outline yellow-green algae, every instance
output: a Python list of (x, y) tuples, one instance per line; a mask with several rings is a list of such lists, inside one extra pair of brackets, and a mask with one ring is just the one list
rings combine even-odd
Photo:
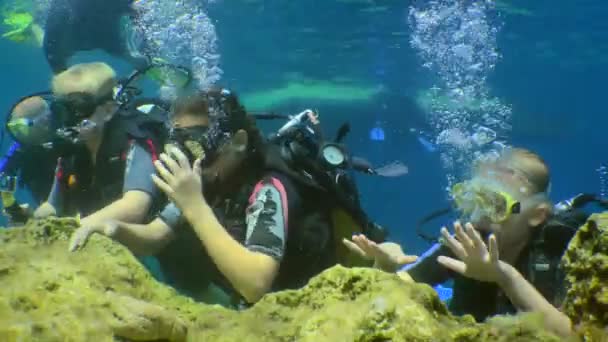
[(471, 316), (457, 318), (451, 315), (432, 289), (426, 285), (403, 282), (398, 276), (366, 268), (345, 268), (338, 265), (316, 277), (302, 290), (281, 292), (268, 295), (250, 309), (239, 312), (217, 306), (198, 304), (155, 281), (136, 259), (122, 246), (104, 237), (94, 236), (84, 249), (76, 253), (67, 253), (67, 241), (77, 222), (71, 219), (50, 219), (43, 221), (30, 221), (26, 227), (3, 230), (0, 235), (0, 341), (214, 341), (261, 341), (360, 341), (560, 341), (560, 339), (542, 330), (538, 316), (499, 317), (482, 324), (474, 322)]
[(242, 99), (247, 108), (253, 110), (266, 110), (273, 107), (279, 106), (290, 101), (297, 100), (317, 101), (340, 102), (361, 102), (370, 101), (383, 90), (381, 86), (364, 86), (351, 83), (344, 83), (316, 80), (289, 80), (284, 87), (264, 90), (256, 92), (243, 94)]
[(603, 331), (603, 341), (608, 341), (608, 212), (592, 215), (584, 226), (580, 228), (571, 242), (563, 260), (564, 267), (567, 273), (567, 281), (570, 285), (568, 289), (567, 296), (564, 307), (565, 311), (575, 324), (580, 326), (582, 331), (589, 336), (595, 336)]

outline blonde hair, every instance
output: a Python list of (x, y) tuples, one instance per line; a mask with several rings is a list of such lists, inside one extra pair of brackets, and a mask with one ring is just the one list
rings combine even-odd
[(98, 62), (94, 63), (84, 63), (75, 65), (53, 77), (51, 88), (54, 94), (59, 95), (66, 95), (77, 92), (82, 92), (90, 94), (94, 96), (98, 99), (102, 98), (110, 94), (117, 83), (115, 71), (105, 63)]
[(505, 162), (525, 175), (528, 180), (535, 188), (535, 193), (545, 193), (549, 191), (550, 177), (549, 169), (545, 161), (537, 154), (522, 148), (512, 148), (500, 158)]

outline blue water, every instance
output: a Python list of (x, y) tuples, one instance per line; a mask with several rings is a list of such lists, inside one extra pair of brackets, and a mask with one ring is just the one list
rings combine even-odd
[[(378, 165), (400, 159), (409, 166), (409, 175), (399, 178), (358, 177), (363, 203), (373, 218), (390, 229), (392, 239), (402, 244), (407, 252), (419, 254), (428, 246), (414, 232), (415, 222), (425, 213), (445, 206), (445, 175), (432, 143), (408, 132), (411, 127), (425, 128), (428, 124), (421, 111), (413, 104), (414, 93), (431, 85), (431, 77), (409, 45), (406, 18), (408, 1), (385, 1), (383, 11), (371, 11), (368, 2), (312, 1), (217, 1), (207, 9), (216, 26), (223, 74), (221, 84), (242, 94), (283, 85), (288, 74), (298, 73), (312, 79), (351, 78), (382, 86), (384, 92), (369, 102), (354, 105), (329, 103), (322, 101), (295, 101), (270, 110), (293, 112), (309, 107), (320, 109), (326, 132), (333, 132), (344, 121), (350, 121), (352, 129), (347, 141), (353, 151)], [(599, 178), (596, 169), (608, 160), (606, 96), (606, 77), (608, 73), (608, 4), (600, 0), (568, 2), (516, 0), (507, 2), (527, 9), (532, 15), (502, 15), (504, 25), (498, 37), (502, 57), (488, 81), (493, 94), (513, 106), (513, 129), (509, 137), (510, 143), (537, 151), (548, 163), (552, 171), (552, 199), (558, 200), (583, 191), (599, 192)], [(7, 111), (14, 100), (23, 95), (48, 88), (51, 74), (40, 49), (0, 39), (2, 79), (0, 109)], [(126, 63), (99, 52), (88, 52), (78, 56), (72, 61), (100, 59), (109, 62), (122, 74), (130, 70)], [(383, 129), (374, 131), (381, 120)]]

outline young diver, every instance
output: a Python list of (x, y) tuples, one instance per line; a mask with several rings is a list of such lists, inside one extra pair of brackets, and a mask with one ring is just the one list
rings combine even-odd
[[(531, 266), (534, 244), (552, 215), (552, 206), (547, 196), (549, 185), (549, 169), (538, 155), (523, 149), (514, 148), (506, 150), (495, 162), (482, 162), (474, 167), (472, 179), (453, 186), (452, 193), (456, 206), (463, 215), (464, 226), (459, 222), (454, 223), (455, 236), (449, 234), (446, 228), (441, 229), (443, 245), (437, 245), (414, 263), (403, 267), (398, 273), (404, 279), (427, 283), (434, 286), (452, 278), (454, 282), (454, 295), (449, 305), (450, 310), (456, 314), (472, 314), (479, 322), (492, 315), (513, 312), (517, 310), (538, 312), (543, 314), (547, 328), (563, 336), (571, 334), (571, 323), (567, 316), (557, 309), (565, 296), (564, 285), (558, 271), (550, 278), (532, 275), (533, 268), (544, 266), (537, 264)], [(391, 258), (388, 251), (362, 236), (355, 236), (352, 241), (344, 241), (354, 251), (371, 256), (370, 250), (388, 260), (390, 270), (397, 268), (395, 257)], [(541, 284), (539, 280), (543, 278), (549, 282)]]
[[(173, 112), (170, 138), (175, 144), (167, 146), (156, 166), (159, 175), (154, 175), (154, 182), (172, 201), (159, 214), (157, 218), (147, 225), (128, 224), (114, 220), (98, 225), (81, 228), (71, 243), (72, 250), (82, 247), (93, 232), (103, 234), (121, 242), (137, 255), (155, 255), (159, 260), (163, 274), (171, 285), (198, 300), (207, 301), (206, 291), (213, 285), (218, 285), (234, 299), (233, 304), (239, 306), (257, 302), (266, 292), (301, 287), (313, 276), (338, 262), (339, 258), (340, 237), (336, 236), (336, 215), (341, 208), (334, 194), (303, 175), (303, 169), (289, 167), (285, 159), (304, 161), (294, 156), (287, 158), (282, 155), (304, 150), (299, 129), (293, 119), (279, 131), (283, 137), (290, 137), (289, 127), (296, 129), (294, 138), (286, 138), (284, 152), (276, 145), (264, 142), (255, 126), (233, 94), (219, 96), (215, 89), (209, 93), (179, 100)], [(312, 111), (304, 111), (301, 116), (308, 116), (313, 124), (317, 120)], [(352, 230), (356, 222), (350, 220), (341, 226)], [(376, 230), (364, 229), (366, 233), (377, 236)], [(340, 177), (341, 185), (346, 185), (346, 176)], [(315, 160), (308, 160), (316, 166), (320, 166)]]
[(164, 130), (164, 122), (143, 114), (130, 107), (121, 107), (113, 95), (117, 82), (115, 71), (105, 63), (87, 63), (76, 65), (55, 76), (52, 81), (52, 94), (48, 94), (52, 116), (53, 125), (42, 125), (46, 127), (60, 126), (52, 130), (56, 147), (63, 150), (57, 164), (54, 182), (47, 201), (36, 210), (34, 216), (39, 218), (51, 215), (70, 215), (83, 214), (81, 224), (85, 226), (108, 219), (118, 219), (130, 222), (142, 222), (157, 195), (157, 190), (149, 178), (144, 176), (154, 172), (153, 161), (160, 144), (158, 134)]

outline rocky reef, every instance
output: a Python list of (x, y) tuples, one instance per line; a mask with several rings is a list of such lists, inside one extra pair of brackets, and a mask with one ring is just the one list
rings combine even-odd
[(592, 215), (580, 229), (570, 243), (568, 249), (563, 258), (563, 264), (567, 274), (568, 290), (564, 308), (566, 313), (585, 336), (595, 340), (608, 341), (608, 213)]
[[(0, 341), (211, 341), (215, 342), (230, 341), (356, 341), (360, 342), (405, 341), (557, 341), (563, 340), (543, 330), (540, 318), (534, 315), (494, 318), (485, 323), (477, 323), (469, 316), (453, 317), (430, 287), (422, 284), (405, 283), (398, 276), (370, 269), (335, 267), (314, 278), (305, 288), (295, 291), (286, 291), (268, 295), (250, 309), (238, 312), (218, 306), (197, 303), (155, 280), (136, 258), (123, 247), (102, 236), (94, 236), (84, 249), (75, 253), (67, 253), (67, 241), (77, 222), (71, 219), (51, 219), (43, 221), (32, 221), (24, 227), (1, 230), (0, 235)], [(590, 320), (585, 311), (606, 322), (606, 316), (585, 307), (569, 305), (569, 312), (584, 320)]]

